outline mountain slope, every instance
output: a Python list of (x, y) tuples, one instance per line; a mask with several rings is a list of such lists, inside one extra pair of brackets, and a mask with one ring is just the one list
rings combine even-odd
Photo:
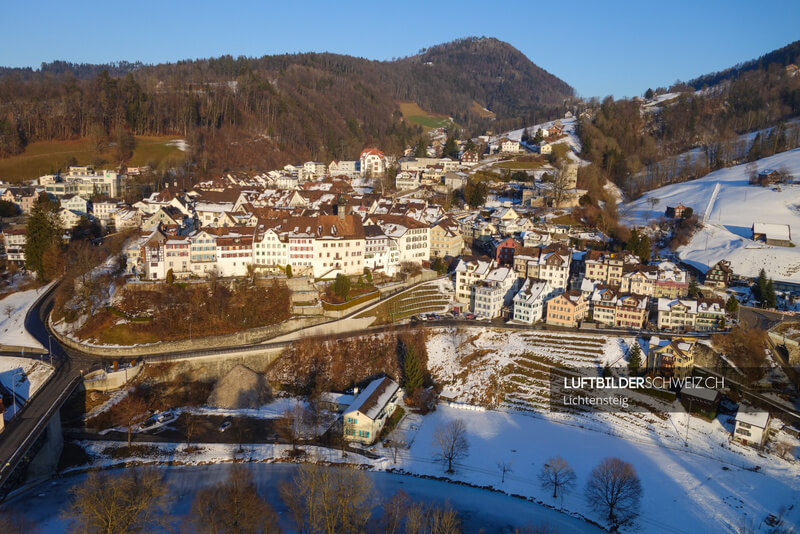
[(701, 89), (705, 86), (712, 86), (724, 81), (738, 78), (743, 73), (755, 70), (764, 70), (768, 69), (770, 65), (775, 64), (781, 67), (785, 67), (792, 64), (797, 64), (800, 57), (800, 41), (796, 41), (788, 45), (779, 49), (770, 52), (756, 59), (744, 62), (719, 72), (711, 73), (704, 75), (687, 82), (687, 84), (697, 90)]
[(574, 93), (567, 84), (539, 68), (513, 47), (495, 39), (469, 38), (434, 47), (418, 55), (394, 61), (374, 61), (342, 55), (313, 53), (250, 58), (230, 56), (157, 65), (120, 62), (109, 66), (76, 65), (60, 62), (43, 65), (41, 69), (0, 69), (0, 157), (20, 153), (29, 141), (110, 135), (121, 127), (139, 135), (176, 134), (190, 138), (196, 160), (206, 169), (261, 168), (299, 159), (353, 158), (367, 144), (378, 144), (393, 153), (414, 142), (422, 130), (402, 121), (396, 102), (411, 99), (430, 112), (452, 116), (463, 127), (479, 130), (490, 120), (475, 111), (474, 101), (495, 111), (499, 129), (553, 118)]

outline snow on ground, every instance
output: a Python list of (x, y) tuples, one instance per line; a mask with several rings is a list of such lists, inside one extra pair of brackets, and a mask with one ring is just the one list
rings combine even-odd
[(185, 152), (189, 150), (189, 145), (186, 140), (182, 139), (177, 139), (169, 141), (165, 144), (168, 146), (174, 146), (180, 151)]
[(305, 408), (306, 404), (303, 400), (296, 397), (281, 397), (275, 399), (271, 402), (255, 409), (230, 409), (211, 407), (206, 406), (190, 408), (183, 408), (180, 410), (199, 415), (226, 416), (248, 417), (262, 419), (277, 419), (283, 417), (283, 412), (294, 409), (298, 406)]
[[(48, 364), (30, 358), (0, 356), (0, 386), (16, 397), (17, 401), (17, 409), (20, 409), (25, 402), (32, 397), (45, 382), (53, 371), (52, 367)], [(3, 415), (6, 420), (10, 420), (14, 415), (14, 403), (12, 402), (6, 407), (7, 411)]]
[[(443, 397), (460, 402), (484, 405), (495, 402), (498, 411), (475, 412), (440, 406), (435, 414), (413, 422), (401, 431), (411, 444), (405, 468), (414, 472), (433, 473), (431, 436), (438, 424), (458, 417), (466, 421), (474, 448), (455, 478), (477, 484), (492, 484), (507, 491), (545, 500), (548, 495), (533, 482), (545, 459), (560, 454), (573, 464), (582, 487), (591, 468), (606, 456), (617, 456), (635, 465), (646, 487), (641, 526), (646, 531), (661, 531), (671, 524), (678, 532), (717, 531), (722, 524), (729, 532), (751, 518), (757, 524), (769, 513), (777, 514), (779, 505), (800, 505), (800, 469), (797, 462), (790, 463), (729, 441), (733, 427), (732, 419), (725, 415), (709, 422), (693, 416), (689, 422), (689, 439), (686, 447), (687, 415), (680, 405), (642, 396), (636, 398), (650, 408), (636, 413), (621, 411), (552, 410), (549, 403), (550, 385), (545, 366), (569, 366), (597, 376), (606, 363), (618, 374), (625, 374), (625, 356), (634, 339), (537, 331), (509, 332), (475, 328), (460, 332), (456, 329), (443, 329), (428, 338), (429, 367), (435, 379), (444, 385)], [(563, 503), (569, 510), (595, 518), (583, 503), (580, 491)], [(499, 485), (498, 461), (513, 461), (514, 472), (505, 485)], [(794, 506), (795, 520), (800, 520), (800, 506)]]
[(39, 288), (13, 293), (0, 300), (0, 312), (2, 312), (0, 323), (0, 344), (4, 345), (33, 348), (44, 350), (43, 346), (25, 329), (25, 318), (29, 310), (39, 296), (46, 292), (50, 285)]
[[(581, 143), (576, 133), (577, 123), (577, 119), (573, 118), (569, 119), (559, 119), (562, 124), (565, 137), (556, 141), (551, 144), (566, 143), (572, 148), (572, 153), (568, 153), (570, 158), (574, 161), (582, 165), (587, 165), (590, 163), (576, 156), (581, 153), (582, 147)], [(499, 139), (505, 137), (511, 140), (520, 141), (525, 128), (509, 131), (496, 138)], [(539, 128), (550, 128), (555, 122), (555, 120), (528, 127), (529, 133), (534, 134)]]
[[(731, 260), (734, 272), (747, 276), (757, 275), (762, 266), (774, 280), (800, 281), (800, 249), (768, 246), (750, 240), (753, 222), (788, 224), (792, 229), (793, 241), (800, 244), (800, 184), (790, 184), (768, 187), (750, 185), (746, 164), (718, 170), (698, 180), (666, 186), (649, 192), (620, 210), (626, 223), (645, 225), (662, 217), (667, 206), (674, 206), (680, 203), (692, 208), (706, 226), (696, 233), (689, 245), (677, 250), (681, 259), (704, 270), (721, 259)], [(757, 169), (785, 169), (794, 176), (800, 176), (800, 149), (795, 149), (756, 161)], [(654, 206), (650, 202), (650, 198), (659, 200)]]
[[(642, 481), (643, 493), (641, 514), (637, 522), (642, 532), (734, 532), (748, 520), (757, 526), (769, 514), (777, 515), (780, 505), (793, 506), (789, 518), (792, 523), (800, 521), (800, 470), (795, 463), (784, 462), (773, 457), (761, 458), (752, 450), (737, 446), (725, 447), (717, 444), (713, 457), (694, 454), (693, 442), (705, 440), (707, 433), (715, 435), (722, 433), (722, 424), (717, 420), (708, 423), (692, 417), (689, 448), (665, 444), (657, 435), (648, 440), (628, 440), (573, 425), (561, 424), (543, 417), (532, 417), (519, 413), (465, 411), (440, 405), (434, 413), (425, 417), (409, 450), (401, 455), (401, 467), (408, 472), (444, 475), (444, 469), (431, 459), (436, 453), (433, 436), (438, 427), (456, 419), (463, 420), (468, 429), (469, 455), (460, 462), (451, 478), (478, 485), (491, 485), (509, 493), (529, 496), (556, 506), (550, 492), (538, 486), (537, 475), (550, 457), (562, 456), (573, 468), (577, 476), (576, 489), (563, 500), (563, 508), (598, 521), (603, 519), (587, 507), (582, 491), (592, 469), (605, 457), (618, 457), (632, 464)], [(502, 483), (498, 462), (510, 462), (512, 470)]]

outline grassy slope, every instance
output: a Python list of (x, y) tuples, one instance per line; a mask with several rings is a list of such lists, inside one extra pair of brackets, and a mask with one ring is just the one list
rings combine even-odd
[[(74, 157), (81, 164), (90, 163), (95, 157), (88, 137), (75, 140), (38, 141), (30, 144), (22, 154), (8, 158), (0, 159), (0, 180), (15, 182), (38, 177), (64, 168), (67, 161)], [(137, 142), (133, 157), (129, 163), (130, 166), (140, 166), (153, 162), (157, 165), (170, 158), (181, 160), (186, 156), (174, 146), (167, 146), (167, 142), (180, 138), (173, 136), (137, 136)], [(98, 157), (106, 161), (107, 167), (115, 167), (112, 150), (108, 150)]]
[(432, 114), (425, 111), (414, 102), (399, 102), (399, 108), (405, 119), (412, 123), (421, 125), (425, 130), (448, 126), (452, 123), (447, 116)]

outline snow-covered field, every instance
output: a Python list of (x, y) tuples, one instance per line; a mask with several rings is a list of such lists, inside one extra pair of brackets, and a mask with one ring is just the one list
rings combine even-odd
[[(51, 366), (40, 361), (27, 358), (0, 356), (0, 384), (10, 393), (17, 396), (17, 409), (21, 408), (23, 403), (29, 399), (42, 386), (53, 371)], [(10, 406), (6, 406), (7, 411), (2, 416), (9, 421), (15, 414), (13, 401)]]
[(43, 350), (44, 348), (34, 337), (27, 332), (24, 325), (26, 314), (38, 297), (48, 290), (50, 285), (39, 288), (13, 293), (0, 300), (0, 344), (4, 345), (35, 348)]
[[(746, 164), (715, 171), (698, 180), (666, 186), (649, 192), (640, 198), (625, 205), (620, 211), (628, 224), (645, 225), (661, 218), (667, 206), (674, 206), (680, 203), (693, 209), (706, 227), (697, 232), (689, 244), (677, 250), (681, 259), (704, 270), (722, 259), (730, 260), (735, 273), (747, 276), (756, 276), (761, 268), (765, 268), (767, 274), (776, 280), (800, 281), (800, 249), (768, 246), (751, 240), (751, 226), (756, 222), (791, 225), (793, 243), (800, 243), (800, 184), (782, 184), (770, 188), (749, 184), (748, 171)], [(758, 171), (769, 168), (786, 170), (796, 177), (800, 177), (800, 149), (795, 149), (756, 161)], [(653, 207), (650, 198), (659, 200)]]
[[(583, 492), (589, 473), (604, 457), (618, 457), (633, 465), (642, 481), (643, 497), (638, 529), (643, 532), (731, 532), (748, 523), (758, 526), (769, 514), (778, 515), (780, 506), (791, 507), (788, 518), (794, 524), (800, 521), (800, 466), (770, 456), (765, 458), (743, 447), (727, 448), (724, 443), (717, 443), (712, 455), (696, 454), (695, 443), (709, 441), (725, 433), (718, 420), (708, 423), (692, 418), (688, 448), (676, 445), (656, 434), (649, 439), (624, 439), (580, 426), (517, 413), (464, 411), (440, 405), (436, 412), (424, 418), (408, 453), (401, 458), (402, 466), (408, 472), (443, 474), (443, 468), (430, 460), (436, 450), (432, 437), (437, 427), (455, 419), (462, 419), (468, 428), (469, 455), (461, 462), (452, 478), (479, 485), (490, 485), (510, 493), (529, 496), (555, 506), (562, 505), (552, 499), (550, 490), (541, 489), (536, 477), (549, 458), (560, 455), (571, 465), (577, 475), (576, 488), (562, 501), (565, 509), (602, 522), (602, 518), (586, 506)], [(510, 462), (512, 470), (502, 484), (498, 462)], [(675, 434), (685, 431), (685, 424), (671, 431)]]
[[(709, 422), (693, 416), (690, 421), (680, 405), (643, 397), (651, 409), (636, 413), (605, 411), (550, 411), (549, 382), (542, 365), (562, 365), (600, 371), (605, 364), (622, 373), (627, 363), (624, 356), (634, 339), (536, 331), (514, 332), (475, 328), (462, 332), (446, 328), (428, 338), (429, 366), (435, 378), (444, 384), (443, 396), (461, 402), (479, 404), (496, 402), (498, 410), (479, 412), (441, 406), (434, 415), (419, 418), (403, 429), (405, 439), (412, 442), (407, 461), (409, 471), (429, 473), (436, 469), (429, 459), (434, 452), (431, 442), (435, 426), (460, 417), (468, 426), (473, 449), (455, 478), (477, 484), (491, 484), (508, 491), (547, 501), (547, 495), (534, 480), (544, 461), (559, 454), (570, 462), (578, 475), (580, 490), (590, 470), (605, 456), (617, 456), (635, 465), (646, 489), (640, 528), (654, 532), (672, 529), (677, 532), (731, 531), (751, 519), (757, 524), (769, 514), (778, 514), (780, 505), (793, 506), (793, 519), (800, 522), (800, 463), (781, 460), (773, 454), (759, 454), (754, 450), (729, 441), (733, 425), (728, 415)], [(568, 510), (592, 517), (583, 500), (581, 490), (563, 501)], [(513, 461), (514, 473), (502, 486), (497, 462)], [(800, 445), (796, 439), (780, 433), (778, 439)]]

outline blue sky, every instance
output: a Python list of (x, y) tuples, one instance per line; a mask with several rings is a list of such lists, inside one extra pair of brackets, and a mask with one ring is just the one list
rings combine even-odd
[(643, 93), (648, 87), (667, 86), (678, 79), (685, 80), (747, 60), (800, 39), (800, 1), (675, 1), (671, 2), (623, 1), (543, 1), (502, 3), (486, 2), (399, 2), (288, 2), (144, 0), (134, 1), (5, 1), (0, 9), (0, 66), (34, 66), (56, 59), (92, 63), (126, 60), (150, 63), (228, 54), (253, 56), (310, 51), (327, 51), (383, 60), (416, 53), (420, 48), (470, 35), (497, 37), (512, 44), (540, 66), (571, 84), (581, 96), (631, 96)]

